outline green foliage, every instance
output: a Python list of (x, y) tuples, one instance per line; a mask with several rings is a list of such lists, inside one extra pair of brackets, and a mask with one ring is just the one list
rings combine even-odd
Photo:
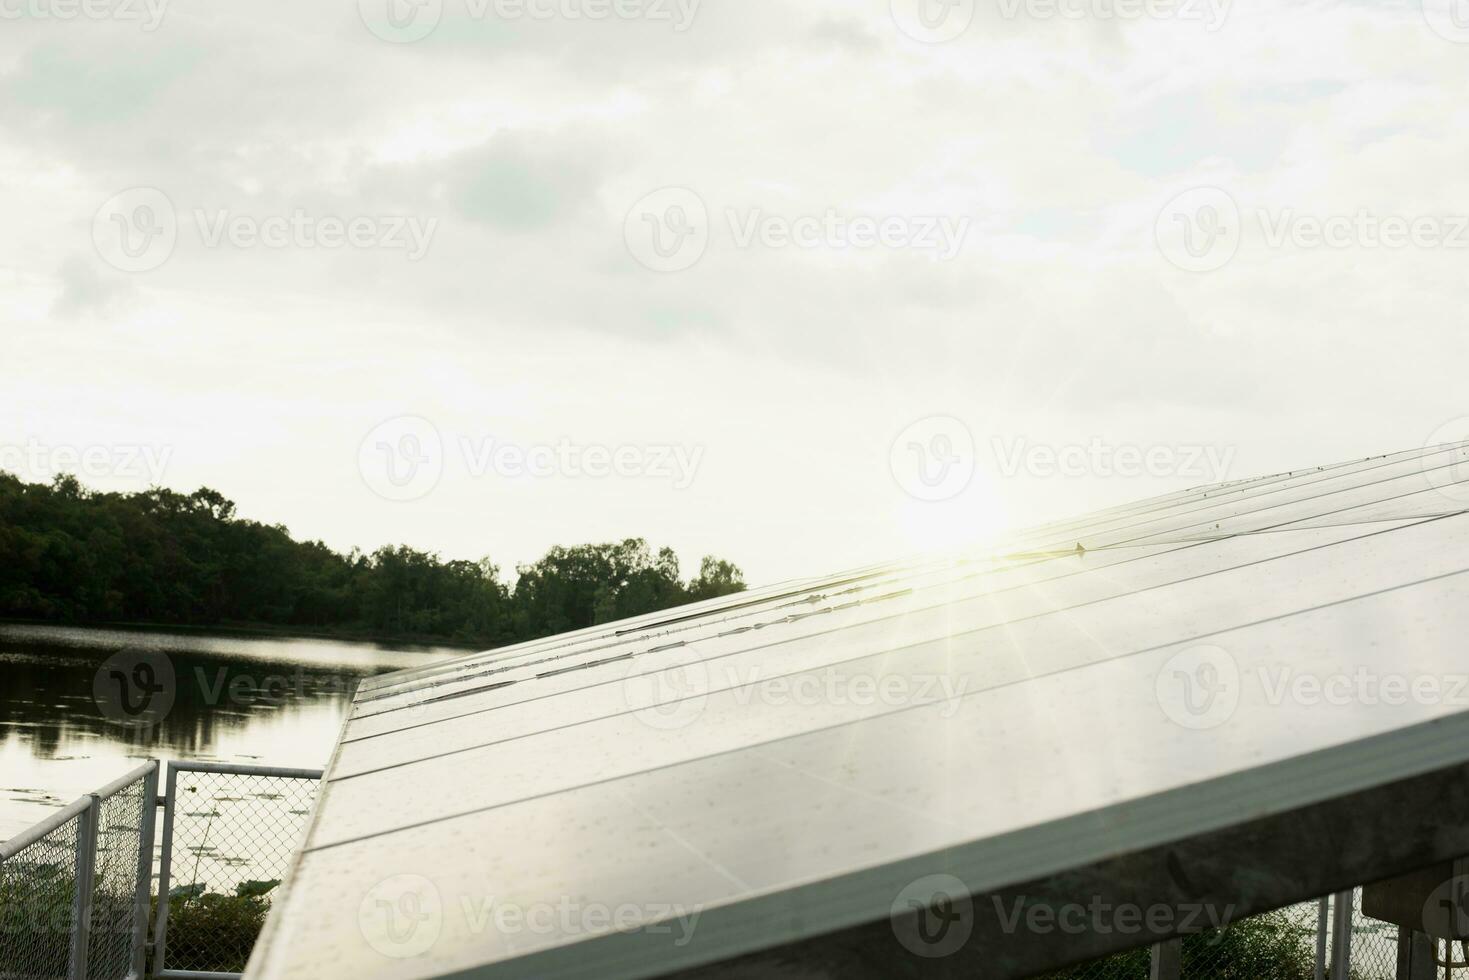
[[(1305, 934), (1282, 913), (1270, 913), (1242, 920), (1221, 931), (1212, 930), (1186, 937), (1183, 943), (1181, 976), (1207, 976), (1214, 980), (1310, 980), (1314, 975), (1313, 933)], [(1109, 958), (1048, 975), (1044, 980), (1147, 980), (1150, 976), (1151, 952), (1149, 947), (1141, 947)]]
[(341, 555), (320, 542), (297, 542), (284, 527), (237, 519), (235, 504), (207, 487), (186, 496), (160, 487), (133, 494), (93, 493), (71, 476), (59, 476), (51, 485), (29, 484), (0, 472), (0, 616), (72, 623), (126, 622), (199, 626), (260, 625), (309, 631), (349, 631), (380, 636), (435, 638), (482, 646), (518, 642), (745, 589), (739, 568), (711, 557), (704, 559), (698, 576), (683, 584), (677, 558), (669, 548), (654, 553), (644, 540), (553, 549), (536, 563), (520, 566), (515, 587), (507, 586), (493, 562), (444, 561), (437, 555), (402, 546)]
[[(270, 909), (268, 894), (279, 882), (247, 882), (237, 886), (235, 896), (208, 892), (203, 885), (174, 888), (170, 896), (167, 939), (167, 967), (171, 969), (210, 972), (241, 973), (263, 928)], [(156, 896), (152, 905), (156, 916), (157, 902)]]

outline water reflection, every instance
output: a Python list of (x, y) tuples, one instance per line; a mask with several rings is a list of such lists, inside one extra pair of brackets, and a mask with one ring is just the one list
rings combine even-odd
[[(53, 809), (116, 778), (148, 758), (238, 762), (312, 768), (324, 766), (330, 754), (351, 692), (360, 677), (430, 662), (465, 651), (422, 647), (396, 647), (328, 640), (249, 637), (0, 625), (0, 840), (42, 819)], [(147, 726), (134, 723), (97, 693), (110, 689), (110, 666), (133, 659), (158, 664), (168, 683), (166, 705)]]

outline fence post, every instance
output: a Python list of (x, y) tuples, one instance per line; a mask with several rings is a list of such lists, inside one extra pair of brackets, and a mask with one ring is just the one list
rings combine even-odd
[(99, 797), (90, 794), (87, 807), (78, 817), (75, 874), (74, 922), (70, 955), (69, 980), (87, 980), (94, 885), (99, 809)]
[(154, 976), (161, 974), (166, 967), (167, 933), (170, 901), (173, 830), (177, 798), (177, 784), (178, 770), (171, 761), (167, 766), (167, 775), (164, 798), (164, 821), (159, 883), (159, 897), (154, 930)]
[(1349, 980), (1351, 959), (1354, 913), (1354, 890), (1347, 890), (1336, 894), (1334, 901), (1335, 918), (1333, 924), (1331, 967), (1330, 977), (1334, 980)]
[(1316, 952), (1314, 968), (1314, 980), (1325, 980), (1325, 976), (1327, 952), (1329, 913), (1329, 898), (1323, 897), (1318, 901), (1318, 914)]
[(1181, 972), (1181, 954), (1182, 942), (1180, 938), (1153, 945), (1151, 952), (1150, 980), (1180, 980)]
[(145, 777), (143, 785), (136, 901), (133, 930), (134, 946), (132, 953), (132, 974), (140, 980), (146, 975), (149, 926), (149, 908), (154, 851), (158, 785), (159, 779), (158, 763), (155, 761), (151, 772)]

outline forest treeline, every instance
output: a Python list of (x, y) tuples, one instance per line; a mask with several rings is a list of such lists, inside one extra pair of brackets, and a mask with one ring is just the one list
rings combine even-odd
[(319, 541), (295, 541), (286, 528), (237, 518), (235, 504), (208, 487), (186, 495), (158, 487), (134, 494), (90, 491), (71, 476), (59, 476), (49, 484), (33, 484), (0, 472), (0, 617), (71, 623), (138, 623), (201, 626), (265, 626), (307, 631), (441, 639), (488, 647), (540, 637), (745, 589), (740, 569), (710, 556), (688, 582), (681, 578), (678, 559), (671, 549), (652, 550), (644, 540), (553, 548), (537, 562), (517, 567), (512, 585), (492, 561), (450, 561), (403, 545), (341, 554)]

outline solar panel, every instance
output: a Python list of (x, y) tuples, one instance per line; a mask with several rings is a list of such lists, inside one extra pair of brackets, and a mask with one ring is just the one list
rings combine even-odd
[[(374, 679), (360, 689), (325, 781), (310, 830), (248, 971), (251, 977), (627, 976), (747, 976), (799, 962), (807, 975), (891, 975), (916, 957), (898, 922), (904, 897), (939, 875), (961, 899), (1042, 890), (1189, 892), (1179, 881), (1230, 882), (1238, 906), (1258, 909), (1404, 870), (1461, 842), (1442, 828), (1397, 847), (1378, 840), (1397, 819), (1388, 802), (1436, 792), (1469, 764), (1469, 691), (1455, 691), (1469, 617), (1469, 517), (1462, 496), (1469, 446), (1431, 448), (1182, 492), (1011, 535), (980, 554), (922, 558), (772, 587)], [(943, 969), (1013, 976), (1125, 945), (1124, 937), (1090, 935), (1034, 943), (979, 916), (972, 929), (984, 938), (942, 961)], [(1299, 840), (1306, 819), (1364, 845), (1301, 868), (1320, 840)], [(1174, 867), (1167, 857), (1229, 849), (1231, 870)], [(1469, 776), (1458, 805), (1428, 809), (1418, 820), (1469, 819)]]

